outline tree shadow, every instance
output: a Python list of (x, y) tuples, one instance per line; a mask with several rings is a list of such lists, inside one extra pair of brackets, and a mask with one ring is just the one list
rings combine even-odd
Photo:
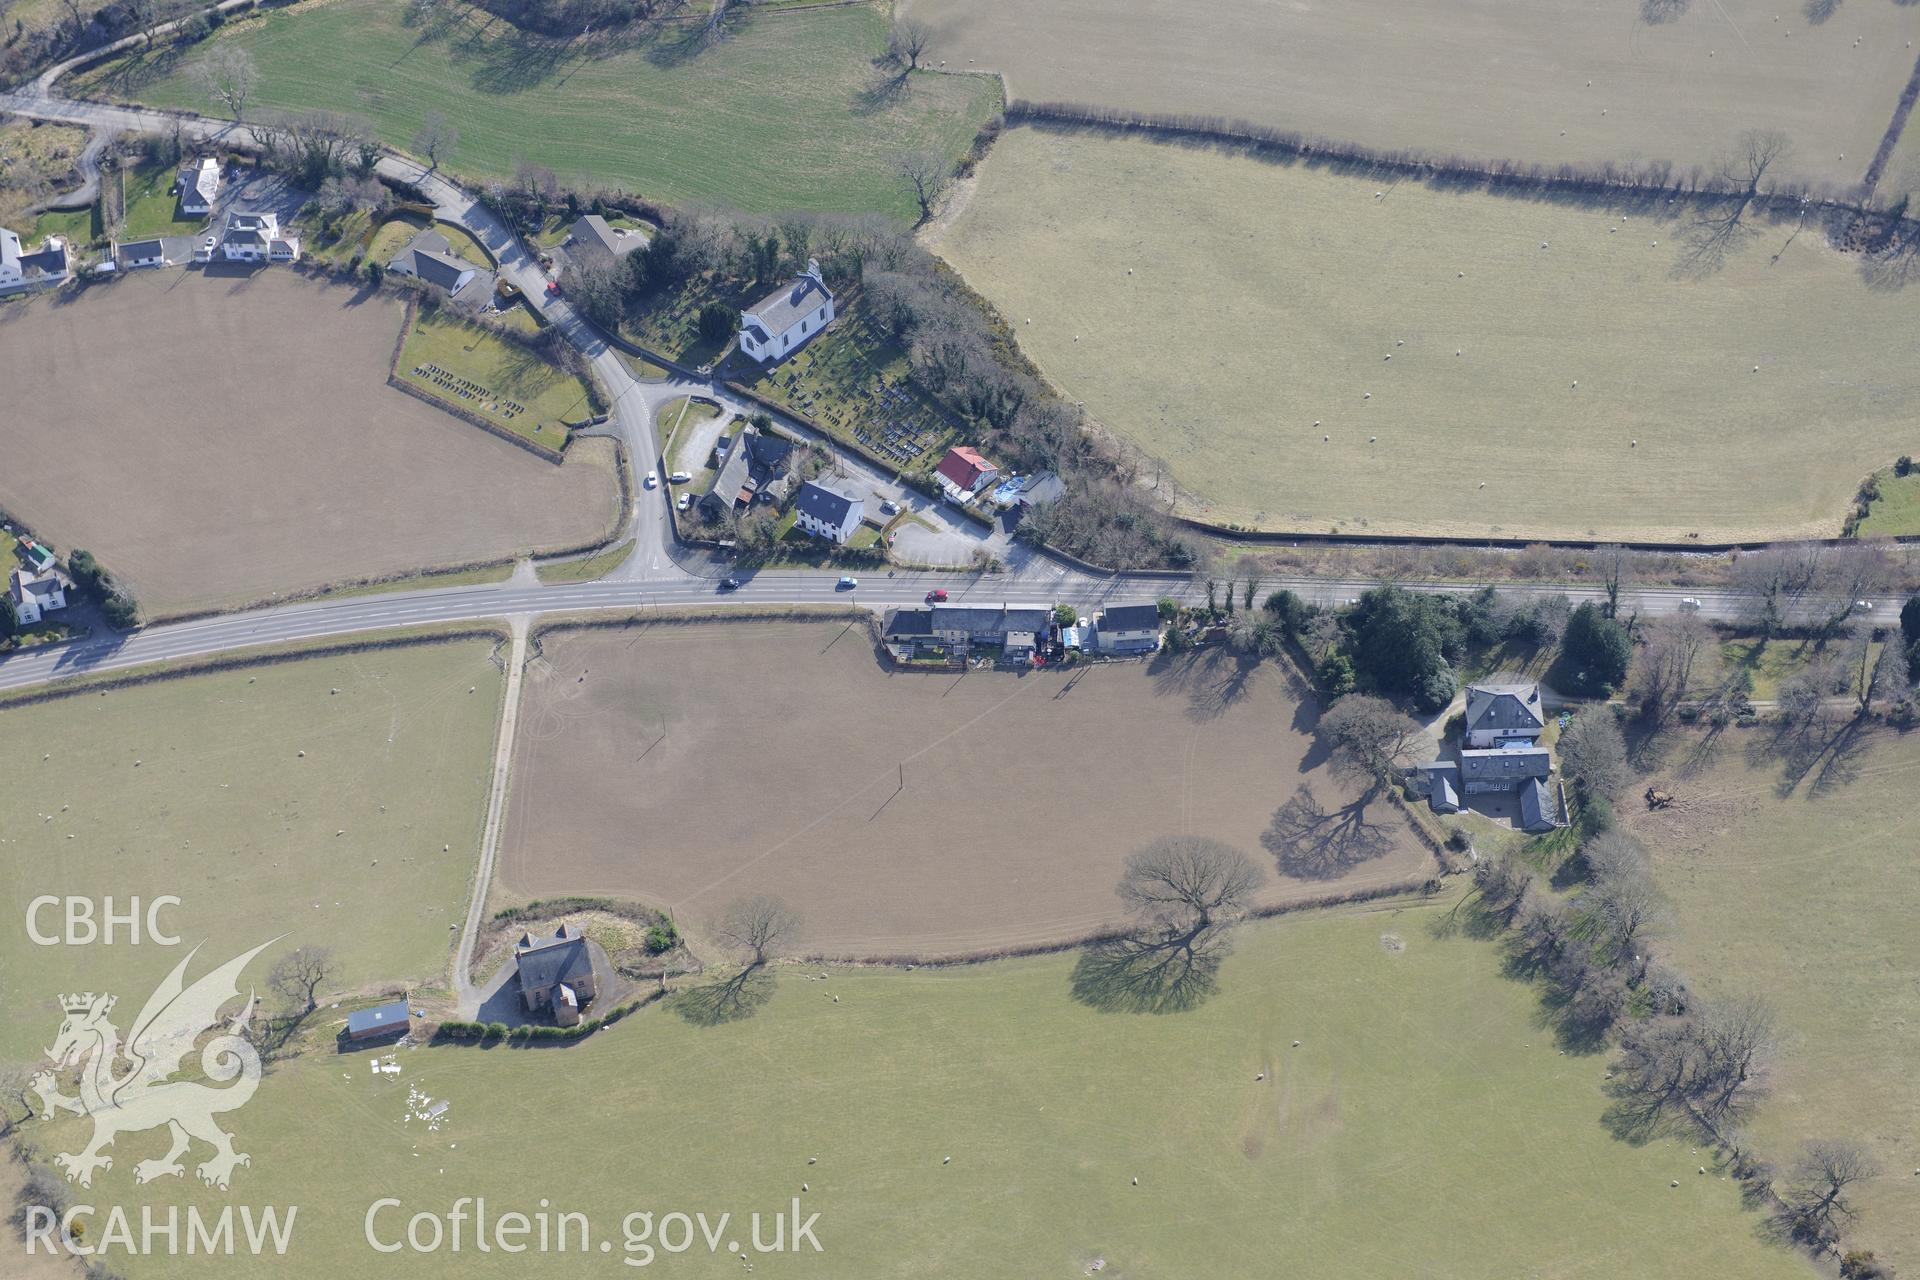
[(1867, 748), (1870, 737), (1866, 718), (1857, 716), (1848, 720), (1831, 739), (1812, 774), (1808, 792), (1809, 798), (1817, 798), (1857, 780), (1860, 770), (1860, 757)]
[(1690, 7), (1691, 0), (1642, 0), (1640, 7), (1640, 18), (1643, 23), (1650, 26), (1663, 25), (1677, 20), (1684, 16)]
[(1809, 24), (1817, 26), (1826, 23), (1841, 7), (1842, 0), (1804, 0), (1803, 13)]
[(883, 71), (853, 93), (852, 107), (855, 115), (874, 115), (888, 110), (907, 98), (910, 86), (908, 73), (903, 70), (896, 73)]
[(1291, 799), (1276, 810), (1261, 840), (1283, 874), (1296, 879), (1325, 880), (1338, 878), (1356, 866), (1390, 852), (1395, 840), (1385, 825), (1367, 822), (1367, 808), (1380, 792), (1377, 783), (1356, 799), (1330, 812), (1304, 783)]
[(775, 985), (772, 974), (758, 966), (752, 966), (720, 981), (683, 990), (669, 998), (671, 1006), (677, 1015), (692, 1025), (706, 1027), (725, 1025), (752, 1017), (771, 997)]
[(1676, 772), (1681, 778), (1691, 780), (1711, 771), (1722, 758), (1724, 744), (1723, 740), (1724, 726), (1713, 724), (1692, 742), (1676, 766)]
[(1089, 944), (1082, 952), (1071, 975), (1071, 994), (1077, 1002), (1103, 1012), (1167, 1014), (1195, 1008), (1218, 988), (1217, 977), (1225, 947), (1201, 948), (1183, 944), (1181, 938), (1136, 934)]
[(1694, 1136), (1691, 1127), (1675, 1116), (1670, 1099), (1660, 1094), (1638, 1090), (1625, 1078), (1617, 1078), (1607, 1083), (1606, 1092), (1610, 1099), (1601, 1116), (1601, 1123), (1612, 1137), (1631, 1146), (1641, 1146), (1664, 1138)]
[(477, 91), (492, 95), (509, 95), (536, 88), (556, 78), (575, 57), (573, 42), (517, 34), (509, 38), (493, 40), (477, 49), (480, 64), (469, 79)]

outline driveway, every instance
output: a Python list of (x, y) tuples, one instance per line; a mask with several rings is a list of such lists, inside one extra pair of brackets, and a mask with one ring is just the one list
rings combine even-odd
[(910, 565), (946, 568), (969, 566), (978, 551), (1000, 556), (1005, 548), (996, 545), (996, 536), (977, 524), (948, 509), (944, 504), (925, 499), (916, 494), (917, 504), (907, 508), (913, 517), (898, 524), (892, 550), (897, 559)]

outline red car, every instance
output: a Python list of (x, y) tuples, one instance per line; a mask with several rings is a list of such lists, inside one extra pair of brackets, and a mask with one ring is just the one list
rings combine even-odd
[(930, 603), (945, 602), (949, 599), (947, 590), (943, 589), (935, 589), (928, 592), (925, 597), (925, 602)]
[(561, 295), (562, 291), (560, 284), (556, 281), (550, 281), (546, 287), (546, 292), (548, 296), (557, 297)]

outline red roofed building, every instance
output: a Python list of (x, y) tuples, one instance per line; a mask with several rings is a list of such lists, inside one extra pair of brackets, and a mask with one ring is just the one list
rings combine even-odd
[(993, 481), (999, 474), (999, 468), (987, 460), (975, 449), (965, 446), (957, 446), (950, 449), (936, 469), (936, 473), (959, 501), (964, 501)]

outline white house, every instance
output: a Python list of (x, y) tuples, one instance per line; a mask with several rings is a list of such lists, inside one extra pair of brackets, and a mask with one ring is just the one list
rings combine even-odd
[(1098, 618), (1095, 632), (1099, 651), (1112, 654), (1153, 652), (1159, 648), (1161, 635), (1161, 621), (1157, 605), (1152, 603), (1109, 605)]
[(1544, 711), (1537, 684), (1471, 684), (1466, 691), (1466, 744), (1471, 750), (1532, 745), (1545, 731)]
[(221, 184), (221, 167), (219, 161), (212, 156), (184, 163), (179, 170), (176, 186), (179, 209), (183, 214), (204, 216), (210, 214), (217, 200)]
[(0, 227), (0, 291), (56, 284), (64, 280), (70, 275), (70, 255), (67, 241), (60, 237), (48, 237), (39, 249), (30, 253), (24, 252), (19, 236), (10, 230)]
[(825, 538), (836, 544), (845, 544), (864, 517), (864, 497), (818, 481), (809, 481), (800, 489), (795, 502), (795, 526), (814, 536)]
[(298, 237), (282, 234), (276, 214), (271, 212), (253, 212), (234, 210), (228, 213), (219, 246), (221, 256), (228, 261), (263, 262), (290, 262), (300, 257), (300, 241)]
[(114, 243), (112, 259), (120, 269), (154, 268), (175, 265), (189, 260), (192, 256), (193, 242), (191, 237), (156, 237), (133, 241)]
[(45, 613), (66, 608), (65, 585), (57, 576), (37, 574), (17, 568), (10, 575), (8, 590), (20, 625), (34, 625), (41, 621)]
[(787, 285), (741, 313), (740, 350), (755, 360), (772, 361), (783, 358), (832, 321), (836, 315), (833, 295), (823, 282), (817, 260), (810, 259), (806, 270)]

